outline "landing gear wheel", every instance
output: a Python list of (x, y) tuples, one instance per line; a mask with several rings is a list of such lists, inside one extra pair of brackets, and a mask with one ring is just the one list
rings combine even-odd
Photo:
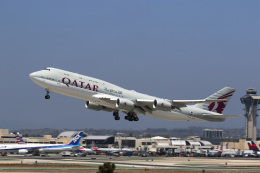
[(132, 117), (128, 117), (130, 118), (127, 120), (132, 121), (134, 120), (134, 117), (130, 116)]
[(45, 97), (45, 99), (50, 99), (49, 93), (51, 92), (47, 89), (45, 89), (47, 93)]
[(120, 120), (119, 113), (118, 111), (114, 111), (113, 114), (115, 120)]
[(116, 116), (120, 116), (119, 115), (118, 111), (114, 111), (113, 114), (113, 116), (118, 117)]
[(120, 120), (120, 118), (121, 117), (117, 116), (116, 115), (115, 120)]

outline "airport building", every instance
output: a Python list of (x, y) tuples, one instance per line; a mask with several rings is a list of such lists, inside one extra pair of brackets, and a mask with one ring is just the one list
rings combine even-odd
[(3, 143), (9, 144), (8, 143), (12, 144), (17, 143), (15, 136), (15, 134), (9, 133), (9, 129), (0, 129), (0, 141), (1, 145)]
[(204, 129), (203, 132), (203, 137), (206, 138), (223, 138), (223, 130), (211, 129)]
[(133, 137), (116, 137), (115, 140), (119, 147), (120, 148), (129, 148), (133, 150), (149, 152), (153, 152), (155, 153), (159, 151), (160, 150), (170, 150), (174, 151), (176, 149), (210, 149), (214, 146), (210, 143), (211, 142), (198, 140), (198, 141), (192, 139), (182, 140), (179, 138), (171, 137), (173, 138), (166, 138), (158, 136), (150, 138), (140, 138), (140, 139)]
[[(108, 148), (112, 147), (119, 148), (128, 148), (134, 151), (147, 152), (158, 153), (156, 152), (162, 151), (169, 150), (173, 152), (179, 150), (184, 150), (188, 149), (193, 150), (201, 150), (218, 149), (220, 146), (220, 144), (216, 145), (213, 144), (209, 141), (204, 139), (197, 136), (191, 136), (184, 139), (177, 138), (175, 137), (167, 138), (159, 136), (148, 138), (125, 137), (105, 136), (97, 136), (91, 135), (89, 136), (85, 133), (84, 133), (81, 141), (81, 145), (91, 149), (91, 144), (93, 140), (99, 148)], [(69, 143), (72, 139), (79, 131), (66, 131), (61, 133), (55, 138), (50, 135), (43, 135), (43, 137), (23, 137), (23, 140), (27, 143), (53, 144), (65, 144)], [(248, 150), (248, 142), (252, 142), (245, 139), (231, 140), (225, 142), (222, 137), (224, 149), (235, 149)], [(17, 143), (14, 133), (9, 133), (9, 129), (0, 129), (0, 144), (13, 144)], [(223, 132), (220, 130), (215, 137), (221, 137)], [(260, 141), (254, 141), (259, 147)], [(215, 132), (211, 135), (210, 135), (211, 131), (208, 135), (213, 137)], [(22, 137), (24, 135), (18, 134)], [(208, 132), (211, 130), (205, 130)]]
[(119, 145), (115, 144), (115, 137), (113, 136), (99, 136), (89, 135), (85, 137), (82, 140), (85, 145), (87, 148), (91, 148), (92, 146), (92, 141), (94, 141), (99, 148), (119, 147), (117, 146)]

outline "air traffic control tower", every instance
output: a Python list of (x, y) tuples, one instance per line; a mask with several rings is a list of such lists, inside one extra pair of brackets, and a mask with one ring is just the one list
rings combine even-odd
[(246, 114), (244, 115), (246, 119), (246, 126), (245, 131), (246, 139), (249, 140), (256, 140), (257, 136), (256, 131), (257, 133), (257, 109), (258, 104), (260, 104), (260, 96), (257, 96), (257, 91), (253, 88), (248, 88), (246, 92), (246, 93), (247, 94), (240, 98), (242, 104), (245, 104), (245, 108)]

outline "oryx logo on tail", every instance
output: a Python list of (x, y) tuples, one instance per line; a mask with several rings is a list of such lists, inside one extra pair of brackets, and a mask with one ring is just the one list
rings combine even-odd
[[(227, 102), (225, 101), (223, 102), (212, 102), (208, 107), (209, 111), (214, 111), (221, 114), (226, 106)], [(217, 99), (227, 99), (231, 97), (235, 91), (230, 91), (232, 92), (227, 93)]]
[(219, 102), (203, 103), (199, 103), (194, 106), (202, 109), (207, 110), (221, 114), (226, 106), (228, 102), (234, 93), (235, 91), (235, 89), (228, 87), (226, 87), (206, 98), (206, 100), (215, 99), (225, 99), (226, 101)]

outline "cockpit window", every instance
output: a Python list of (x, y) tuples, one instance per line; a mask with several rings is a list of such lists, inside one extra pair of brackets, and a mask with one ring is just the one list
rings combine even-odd
[(48, 68), (43, 69), (46, 70), (50, 71), (50, 69)]

